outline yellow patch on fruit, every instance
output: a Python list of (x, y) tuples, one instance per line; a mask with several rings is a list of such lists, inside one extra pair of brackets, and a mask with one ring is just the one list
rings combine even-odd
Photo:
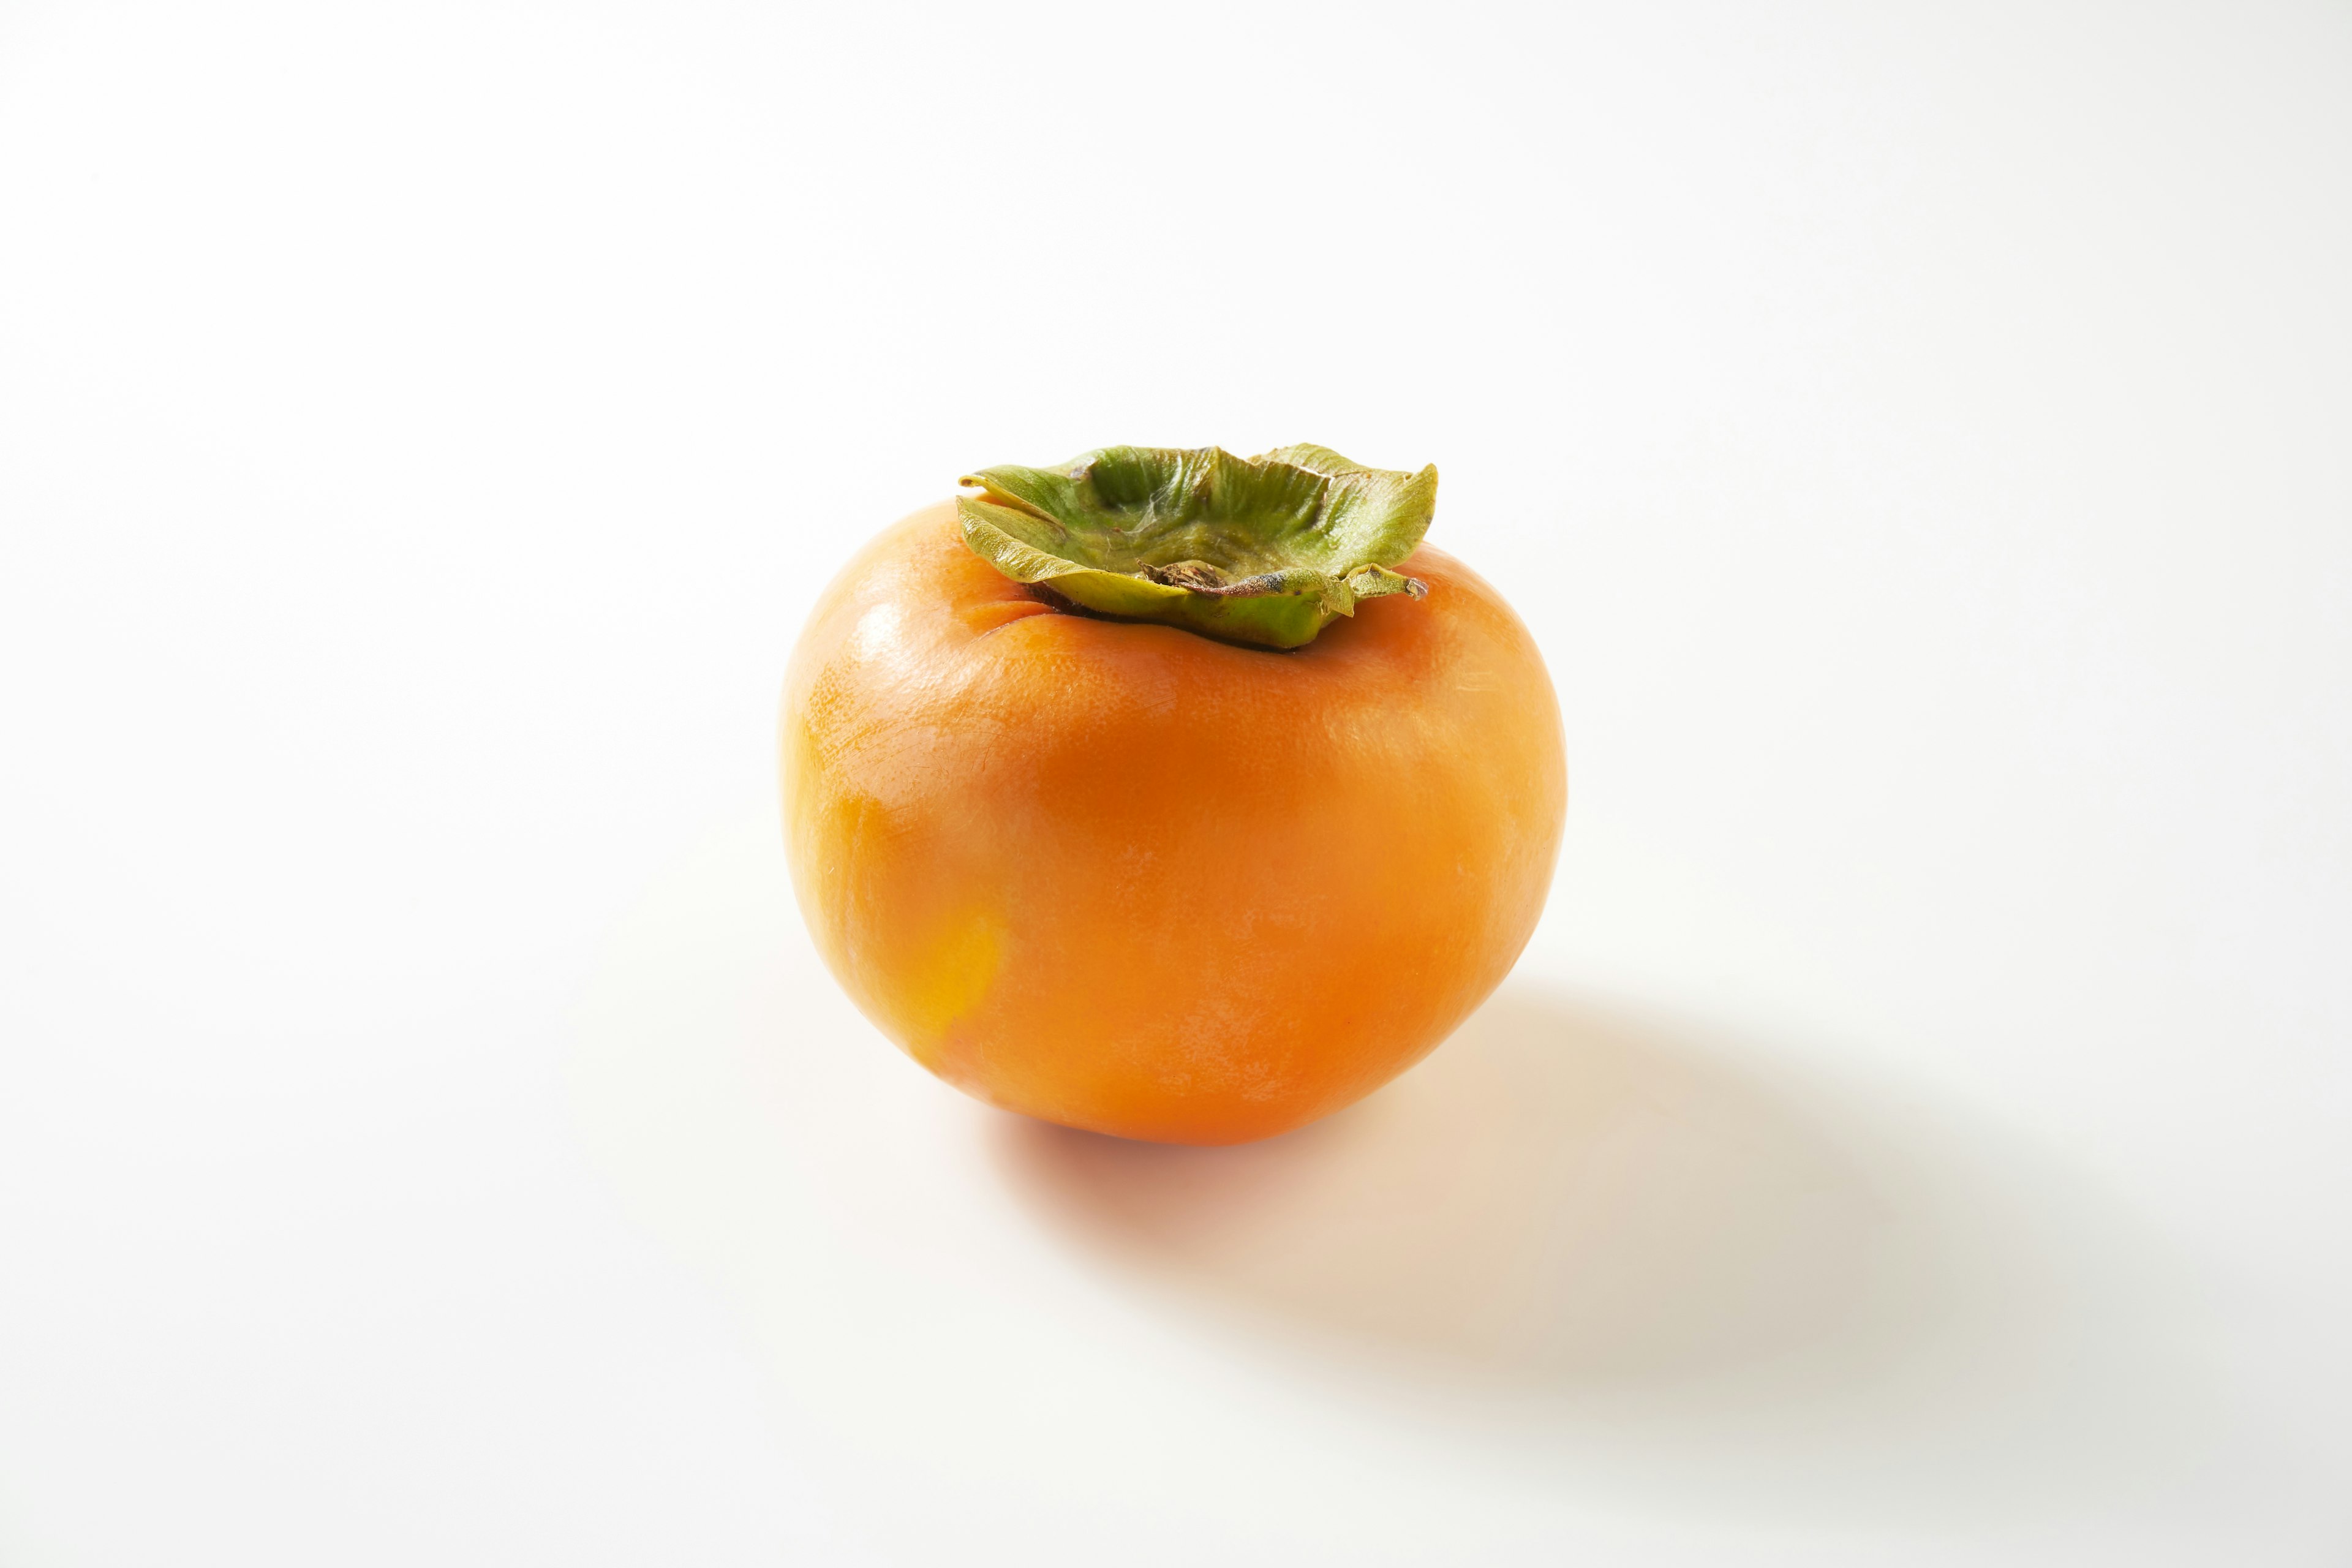
[(926, 1068), (938, 1071), (940, 1050), (950, 1027), (982, 1004), (1003, 967), (1008, 930), (1001, 918), (988, 910), (975, 910), (949, 922), (941, 934), (930, 942), (917, 963), (912, 981), (902, 998), (900, 1014), (909, 1036), (908, 1051)]

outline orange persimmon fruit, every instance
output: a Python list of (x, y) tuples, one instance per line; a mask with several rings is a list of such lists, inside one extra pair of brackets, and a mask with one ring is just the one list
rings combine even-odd
[(785, 831), (797, 897), (818, 949), (856, 1005), (919, 1064), (986, 1102), (1055, 1122), (1139, 1140), (1227, 1144), (1282, 1133), (1359, 1100), (1436, 1047), (1486, 997), (1517, 959), (1545, 902), (1564, 822), (1566, 775), (1557, 700), (1534, 640), (1498, 592), (1456, 560), (1423, 545), (1437, 478), (1363, 468), (1321, 447), (1297, 447), (1244, 460), (1217, 449), (1106, 448), (1055, 468), (995, 468), (965, 479), (982, 493), (915, 512), (865, 547), (819, 599), (789, 665), (782, 734)]

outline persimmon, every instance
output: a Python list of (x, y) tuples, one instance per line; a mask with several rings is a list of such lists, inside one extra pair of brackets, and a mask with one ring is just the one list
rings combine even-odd
[(916, 512), (872, 541), (821, 596), (790, 662), (782, 731), (783, 815), (796, 893), (817, 947), (856, 1005), (919, 1064), (984, 1101), (1045, 1120), (1124, 1137), (1194, 1144), (1239, 1142), (1294, 1129), (1370, 1093), (1440, 1043), (1501, 982), (1528, 939), (1546, 899), (1563, 826), (1567, 780), (1556, 699), (1534, 640), (1497, 591), (1456, 560), (1425, 545), (1437, 476), (1365, 469), (1321, 447), (1297, 447), (1244, 460), (1218, 449), (1106, 448), (1055, 468), (992, 468), (962, 480), (981, 492)]

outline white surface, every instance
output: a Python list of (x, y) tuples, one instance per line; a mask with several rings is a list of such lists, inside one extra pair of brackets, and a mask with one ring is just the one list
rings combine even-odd
[[(0, 12), (0, 1561), (15, 1564), (1188, 1562), (1226, 1550), (1276, 1563), (2340, 1563), (2352, 1550), (2352, 19), (2327, 6), (1349, 11), (1334, 44), (1303, 9), (1129, 13), (234, 5)], [(1056, 1135), (971, 1107), (885, 1049), (812, 963), (765, 821), (773, 689), (809, 597), (857, 538), (943, 491), (961, 468), (1135, 439), (1259, 447), (1299, 438), (1446, 474), (1435, 536), (1518, 596), (1562, 689), (1575, 793), (1554, 905), (1517, 979), (1456, 1043), (1359, 1111), (1262, 1149), (1178, 1153)]]

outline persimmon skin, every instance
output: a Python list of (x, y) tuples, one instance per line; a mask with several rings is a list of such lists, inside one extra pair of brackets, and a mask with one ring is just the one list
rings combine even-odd
[(818, 601), (789, 665), (782, 731), (786, 842), (799, 902), (819, 951), (857, 1006), (922, 1066), (986, 1102), (1055, 1122), (1129, 1138), (1202, 1145), (1249, 1142), (1304, 1125), (1370, 1093), (1430, 1051), (1488, 995), (1518, 957), (1543, 908), (1565, 820), (1566, 773), (1556, 697), (1532, 637), (1498, 594), (1456, 560), (1424, 545), (1398, 568), (1427, 583), (1427, 597), (1373, 599), (1292, 653), (1232, 646), (1170, 626), (1108, 621), (1055, 610), (965, 548), (951, 501), (913, 514), (867, 545)]

